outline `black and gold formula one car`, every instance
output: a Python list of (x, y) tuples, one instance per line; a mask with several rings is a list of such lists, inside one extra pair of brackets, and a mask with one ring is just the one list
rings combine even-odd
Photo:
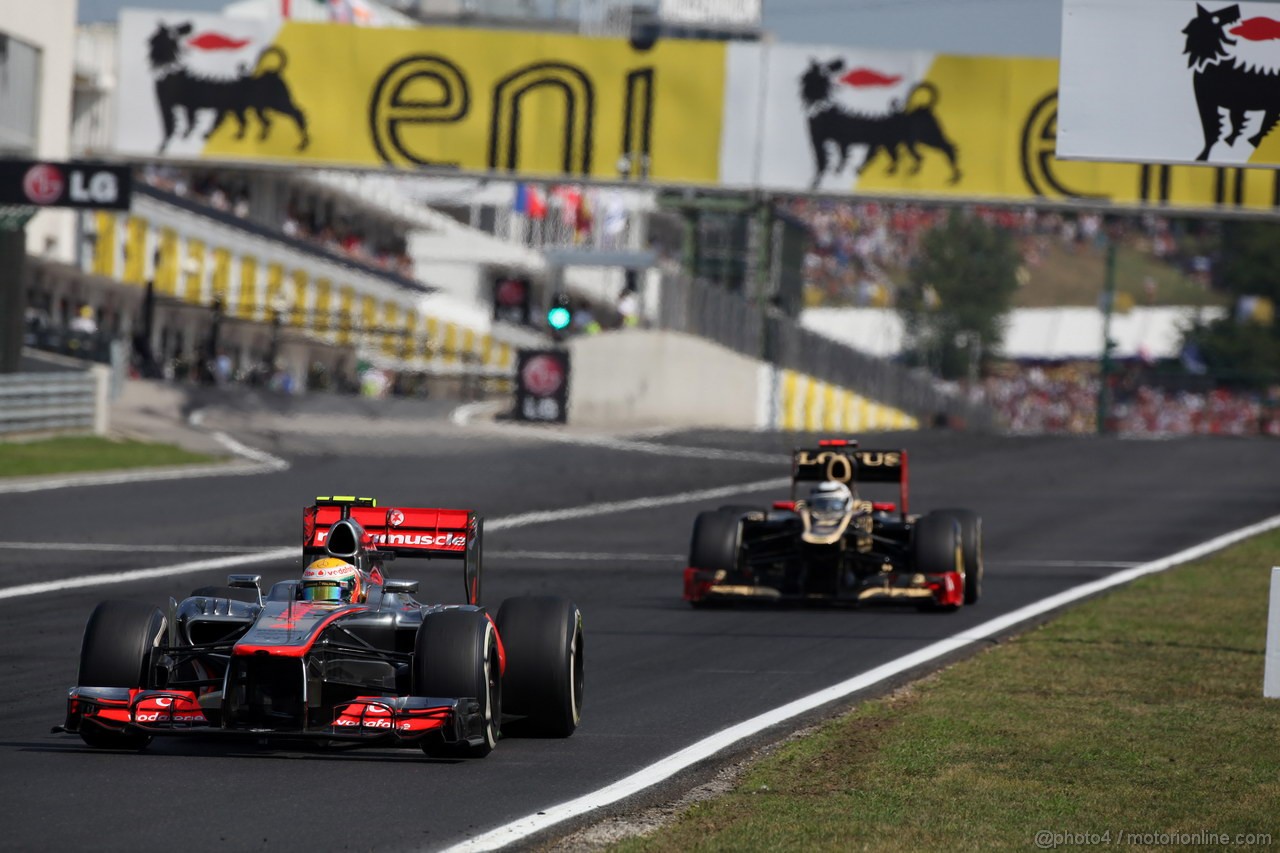
[[(768, 507), (728, 506), (698, 514), (694, 524), (688, 566), (684, 572), (684, 599), (696, 606), (735, 600), (810, 600), (855, 603), (886, 601), (915, 603), (923, 609), (955, 610), (980, 600), (983, 578), (982, 519), (968, 509), (945, 509), (914, 516), (908, 510), (908, 453), (904, 450), (861, 449), (855, 440), (827, 439), (814, 448), (796, 449), (793, 454), (791, 498)], [(900, 490), (896, 503), (861, 499), (857, 486), (864, 483), (896, 483)]]

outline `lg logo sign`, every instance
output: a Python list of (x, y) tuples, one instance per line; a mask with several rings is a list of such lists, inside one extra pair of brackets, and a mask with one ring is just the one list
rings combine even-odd
[(67, 199), (75, 205), (108, 207), (116, 204), (119, 196), (119, 181), (112, 171), (94, 171), (78, 168), (68, 169), (69, 181), (64, 180), (63, 170), (52, 164), (38, 164), (29, 168), (23, 180), (23, 187), (28, 199), (33, 203), (41, 205), (56, 204), (62, 197), (65, 189)]
[(535, 351), (524, 350), (519, 353), (517, 373), (516, 416), (522, 420), (565, 423), (567, 419), (567, 412), (569, 377), (569, 357), (567, 352), (559, 350)]
[(131, 174), (127, 167), (88, 164), (8, 161), (0, 164), (0, 203), (95, 209), (128, 209), (130, 200)]

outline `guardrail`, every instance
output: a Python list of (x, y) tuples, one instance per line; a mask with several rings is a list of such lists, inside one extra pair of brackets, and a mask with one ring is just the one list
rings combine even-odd
[(9, 434), (78, 431), (105, 434), (108, 426), (108, 371), (104, 368), (94, 368), (89, 371), (70, 373), (28, 373), (0, 375), (0, 434)]
[(972, 429), (992, 429), (996, 418), (990, 407), (945, 392), (929, 378), (892, 362), (877, 358), (808, 330), (784, 314), (767, 312), (751, 302), (716, 285), (677, 276), (664, 276), (656, 320), (659, 327), (707, 338), (737, 352), (851, 390), (914, 415), (927, 425), (943, 415), (953, 422), (960, 421)]

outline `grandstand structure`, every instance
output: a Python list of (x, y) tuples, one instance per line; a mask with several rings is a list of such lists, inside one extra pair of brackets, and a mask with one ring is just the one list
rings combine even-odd
[[(506, 181), (421, 177), (410, 174), (197, 166), (157, 162), (137, 165), (138, 189), (132, 211), (79, 213), (58, 240), (29, 238), (28, 310), (34, 326), (60, 328), (89, 311), (100, 334), (133, 342), (134, 356), (157, 365), (197, 365), (222, 354), (240, 376), (263, 370), (288, 374), (295, 388), (318, 373), (352, 382), (363, 365), (442, 379), (509, 377), (517, 347), (545, 344), (541, 328), (493, 321), (492, 290), (496, 278), (516, 276), (530, 280), (534, 318), (557, 292), (566, 291), (606, 321), (621, 290), (636, 283), (634, 268), (649, 266), (647, 219), (657, 209), (653, 193), (641, 187), (606, 188), (538, 186), (546, 211), (537, 218), (516, 208), (520, 186)], [(444, 0), (351, 3), (363, 24), (390, 27), (451, 24), (620, 35), (644, 25), (664, 37), (759, 38), (759, 6), (737, 2), (726, 20), (681, 20), (677, 14), (661, 25), (658, 6), (608, 3), (448, 2)], [(66, 154), (74, 158), (110, 158), (116, 111), (116, 26), (94, 23), (76, 28), (72, 106)], [(289, 16), (325, 20), (334, 13), (326, 4), (239, 0), (226, 5), (223, 14), (242, 17)], [(638, 281), (652, 306), (656, 271)]]
[[(524, 183), (457, 174), (300, 168), (141, 156), (135, 163), (135, 201), (128, 213), (68, 213), (57, 236), (28, 228), (27, 343), (51, 348), (74, 342), (78, 353), (120, 359), (121, 343), (143, 375), (266, 382), (288, 390), (314, 387), (356, 388), (372, 372), (400, 391), (502, 388), (514, 371), (516, 349), (551, 344), (543, 318), (546, 306), (569, 294), (576, 330), (624, 328), (622, 304), (631, 323), (710, 341), (753, 360), (770, 376), (766, 424), (808, 423), (820, 414), (835, 427), (854, 430), (885, 420), (863, 416), (859, 388), (902, 418), (931, 419), (965, 403), (944, 399), (926, 381), (895, 365), (872, 363), (841, 346), (828, 346), (797, 325), (804, 225), (756, 193), (726, 200), (681, 189), (660, 196), (648, 184), (648, 157), (624, 148), (616, 180)], [(361, 10), (359, 23), (402, 28), (442, 24), (622, 36), (641, 52), (659, 38), (758, 41), (759, 0), (687, 3), (537, 2), (418, 0), (324, 4), (279, 0), (236, 0), (223, 9), (224, 15), (271, 19), (283, 12), (321, 18), (334, 6)], [(75, 28), (66, 57), (49, 50), (47, 64), (66, 62), (71, 117), (61, 157), (112, 160), (120, 76), (114, 24)], [(513, 278), (528, 281), (530, 323), (496, 321), (497, 282)], [(92, 342), (67, 333), (77, 319), (98, 337)], [(725, 312), (744, 321), (726, 329)], [(955, 416), (974, 424), (980, 419), (959, 410)]]

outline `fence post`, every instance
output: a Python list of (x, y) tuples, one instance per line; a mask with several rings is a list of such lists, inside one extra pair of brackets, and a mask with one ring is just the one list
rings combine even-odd
[(9, 218), (0, 210), (0, 267), (4, 274), (0, 277), (0, 373), (15, 373), (20, 369), (26, 302), (25, 277), (26, 250), (25, 241), (25, 218)]
[(89, 375), (93, 379), (94, 391), (94, 406), (93, 429), (94, 434), (101, 436), (106, 435), (109, 429), (110, 415), (111, 384), (112, 373), (111, 368), (104, 365), (96, 364), (89, 367)]

